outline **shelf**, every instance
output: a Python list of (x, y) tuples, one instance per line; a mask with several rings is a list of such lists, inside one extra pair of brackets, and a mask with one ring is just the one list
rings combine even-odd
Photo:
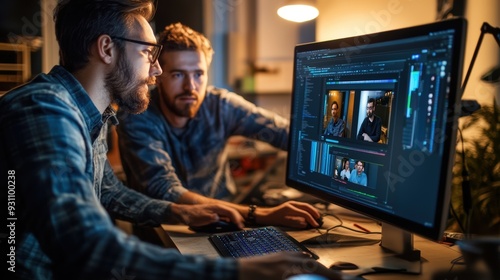
[(4, 94), (12, 88), (27, 81), (31, 76), (31, 48), (28, 44), (22, 43), (0, 43), (0, 53), (4, 54), (9, 52), (13, 52), (12, 58), (7, 54), (6, 56), (2, 56), (2, 60), (0, 64), (0, 96)]

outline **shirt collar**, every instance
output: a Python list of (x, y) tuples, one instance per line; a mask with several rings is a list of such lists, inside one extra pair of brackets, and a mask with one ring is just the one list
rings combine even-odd
[(78, 80), (62, 66), (54, 66), (49, 74), (59, 81), (62, 86), (64, 86), (75, 101), (82, 114), (91, 134), (92, 142), (98, 136), (103, 124), (109, 119), (111, 120), (113, 124), (118, 124), (118, 120), (116, 119), (115, 112), (111, 106), (108, 106), (102, 115), (90, 98), (88, 94)]

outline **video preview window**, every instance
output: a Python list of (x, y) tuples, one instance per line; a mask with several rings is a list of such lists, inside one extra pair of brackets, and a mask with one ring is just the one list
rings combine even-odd
[(326, 138), (347, 138), (374, 143), (387, 144), (389, 140), (390, 120), (392, 105), (392, 101), (394, 96), (393, 91), (389, 90), (329, 90), (325, 96), (322, 130), (321, 134)]

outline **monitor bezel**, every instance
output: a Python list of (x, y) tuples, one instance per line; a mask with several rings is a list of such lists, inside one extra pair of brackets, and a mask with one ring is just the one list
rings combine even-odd
[(298, 53), (328, 48), (333, 49), (341, 49), (347, 46), (356, 47), (361, 51), (364, 45), (408, 38), (429, 34), (431, 32), (438, 32), (443, 30), (454, 29), (456, 34), (453, 38), (453, 61), (456, 65), (452, 66), (452, 77), (456, 78), (450, 86), (449, 100), (454, 102), (448, 102), (448, 117), (445, 130), (446, 137), (444, 147), (450, 147), (444, 150), (443, 158), (448, 159), (442, 161), (441, 170), (446, 170), (446, 176), (439, 177), (439, 186), (436, 203), (436, 212), (434, 216), (434, 223), (432, 227), (427, 227), (423, 225), (361, 204), (357, 204), (351, 201), (329, 193), (318, 190), (292, 178), (290, 173), (291, 157), (288, 155), (286, 171), (286, 184), (298, 190), (318, 197), (326, 201), (359, 213), (383, 223), (387, 223), (408, 232), (436, 241), (441, 240), (448, 221), (450, 194), (451, 196), (452, 169), (454, 164), (456, 137), (458, 126), (458, 120), (461, 109), (461, 86), (467, 22), (464, 18), (455, 18), (437, 22), (393, 30), (325, 41), (302, 44), (295, 46), (294, 53), (294, 61), (290, 127), (290, 133), (288, 147), (288, 154), (294, 148), (292, 129), (296, 122), (302, 122), (293, 116), (297, 109), (295, 100), (296, 96), (296, 61)]

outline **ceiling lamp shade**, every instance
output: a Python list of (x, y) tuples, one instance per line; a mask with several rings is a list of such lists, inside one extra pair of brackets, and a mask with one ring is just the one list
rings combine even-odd
[(297, 22), (303, 22), (308, 21), (314, 19), (319, 15), (319, 11), (315, 6), (314, 1), (308, 0), (289, 0), (285, 1), (285, 5), (281, 7), (277, 10), (277, 14), (282, 18), (290, 21)]

